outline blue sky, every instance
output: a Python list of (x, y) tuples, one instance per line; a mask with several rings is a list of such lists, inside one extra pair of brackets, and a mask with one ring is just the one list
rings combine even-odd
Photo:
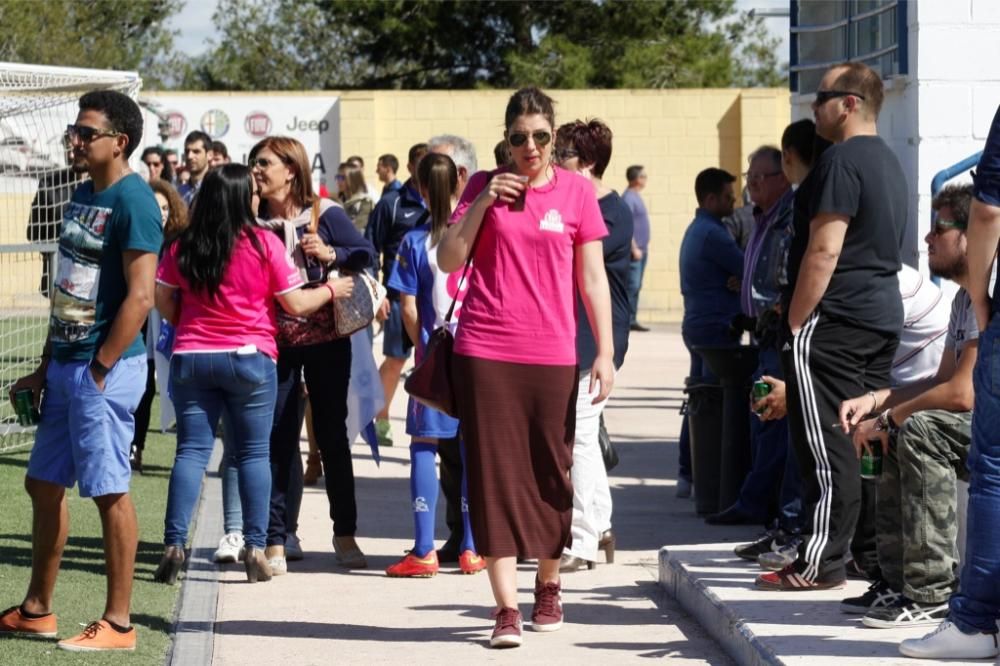
[[(214, 37), (214, 27), (212, 23), (212, 15), (217, 5), (217, 0), (188, 0), (183, 8), (170, 23), (171, 28), (180, 31), (174, 41), (177, 49), (190, 55), (197, 55), (207, 51), (207, 41)], [(765, 20), (768, 29), (782, 39), (782, 61), (788, 61), (788, 18), (771, 18)], [(736, 0), (739, 10), (787, 8), (789, 4), (788, 0)]]

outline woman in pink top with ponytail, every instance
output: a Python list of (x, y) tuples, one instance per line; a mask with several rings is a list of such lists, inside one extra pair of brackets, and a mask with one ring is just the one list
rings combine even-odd
[(536, 631), (555, 631), (563, 625), (559, 568), (562, 551), (569, 544), (573, 497), (570, 475), (576, 408), (577, 374), (575, 297), (578, 289), (597, 341), (597, 355), (592, 367), (590, 386), (598, 403), (609, 395), (614, 379), (611, 307), (601, 241), (607, 232), (591, 182), (552, 163), (554, 116), (552, 99), (536, 88), (524, 88), (510, 98), (505, 115), (505, 137), (511, 151), (511, 164), (491, 174), (480, 172), (471, 178), (453, 217), (456, 221), (440, 244), (437, 261), (444, 272), (459, 271), (471, 252), (475, 263), (457, 335), (453, 370), (462, 432), (467, 446), (467, 473), (472, 530), (479, 552), (485, 556), (496, 606), (491, 647), (520, 646), (522, 617), (517, 608), (516, 557), (539, 559), (531, 624)]

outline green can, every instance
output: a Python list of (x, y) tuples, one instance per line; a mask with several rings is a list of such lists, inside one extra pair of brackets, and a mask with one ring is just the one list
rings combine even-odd
[(883, 459), (882, 444), (880, 440), (873, 440), (868, 443), (871, 448), (871, 454), (863, 450), (860, 460), (860, 476), (864, 479), (876, 479), (881, 476)]
[[(762, 381), (757, 381), (753, 383), (752, 392), (753, 399), (755, 403), (770, 394), (772, 387), (769, 383)], [(763, 414), (766, 408), (756, 410), (756, 414)]]
[(23, 427), (27, 427), (37, 425), (40, 420), (40, 415), (33, 403), (33, 393), (31, 389), (23, 389), (16, 392), (14, 396), (15, 410), (19, 425)]

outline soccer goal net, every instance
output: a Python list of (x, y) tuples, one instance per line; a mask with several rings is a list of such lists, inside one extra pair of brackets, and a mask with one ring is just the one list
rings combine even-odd
[(69, 169), (64, 134), (67, 126), (76, 120), (79, 97), (85, 92), (97, 89), (113, 89), (137, 98), (142, 81), (136, 73), (0, 63), (0, 388), (0, 453), (31, 444), (34, 427), (21, 427), (7, 397), (12, 383), (36, 367), (47, 332), (50, 284), (64, 208), (80, 178)]

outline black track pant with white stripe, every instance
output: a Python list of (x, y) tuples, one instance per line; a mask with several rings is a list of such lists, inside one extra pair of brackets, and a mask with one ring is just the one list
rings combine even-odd
[(848, 550), (859, 514), (861, 502), (861, 483), (858, 460), (850, 437), (837, 426), (841, 401), (889, 385), (889, 372), (898, 340), (895, 336), (854, 327), (816, 311), (794, 338), (789, 339), (786, 326), (781, 344), (782, 362), (787, 384), (788, 418), (791, 438), (802, 476), (805, 526), (796, 569), (809, 581), (836, 581), (845, 578), (844, 555)]

